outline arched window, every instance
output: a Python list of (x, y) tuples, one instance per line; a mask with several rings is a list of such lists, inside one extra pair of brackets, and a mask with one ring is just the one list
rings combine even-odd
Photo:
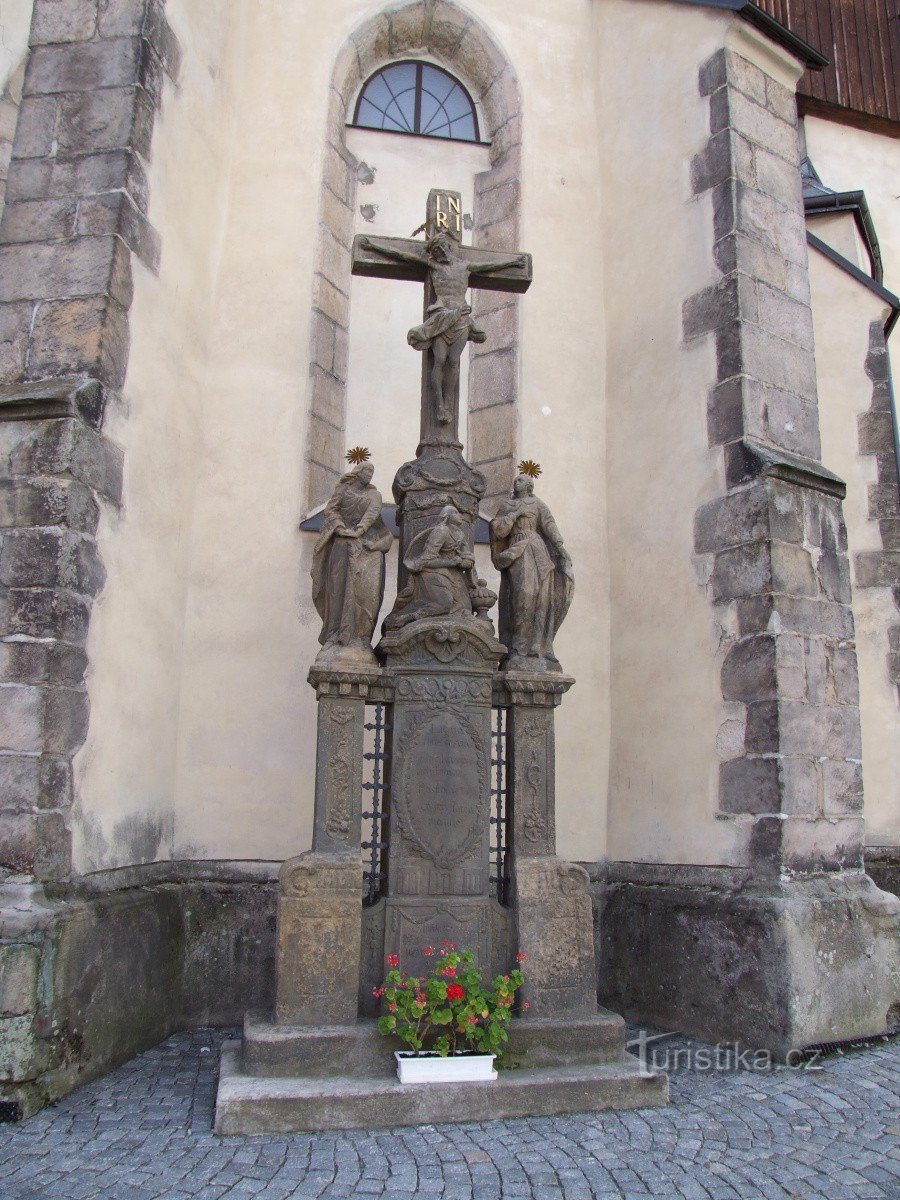
[(447, 72), (432, 64), (419, 61), (402, 61), (387, 66), (374, 73), (365, 84), (359, 95), (353, 122), (357, 126), (454, 140), (479, 141), (477, 116), (473, 102), (464, 87)]

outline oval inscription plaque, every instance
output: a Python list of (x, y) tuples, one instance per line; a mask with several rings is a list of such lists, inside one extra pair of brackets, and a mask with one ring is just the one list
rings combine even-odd
[(483, 833), (486, 819), (483, 800), (487, 789), (486, 755), (477, 735), (465, 718), (449, 711), (424, 714), (402, 738), (397, 749), (403, 762), (403, 778), (398, 797), (401, 833), (408, 838), (441, 869), (451, 869), (476, 847)]

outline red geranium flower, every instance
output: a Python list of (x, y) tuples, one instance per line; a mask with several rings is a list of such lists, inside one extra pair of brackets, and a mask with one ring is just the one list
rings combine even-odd
[(446, 994), (448, 1000), (462, 1000), (465, 994), (463, 987), (455, 983), (447, 985)]
[(390, 954), (386, 956), (386, 962), (389, 967), (397, 967), (399, 964), (399, 956), (396, 954)]
[(430, 946), (426, 946), (424, 949), (424, 955), (427, 957), (431, 957), (434, 953), (434, 947)]
[(520, 951), (515, 956), (517, 962), (525, 962), (527, 957), (526, 954)]

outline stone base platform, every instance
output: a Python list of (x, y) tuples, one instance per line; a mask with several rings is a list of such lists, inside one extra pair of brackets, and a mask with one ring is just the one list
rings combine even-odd
[(642, 1074), (636, 1060), (624, 1051), (624, 1023), (617, 1015), (600, 1010), (594, 1018), (513, 1020), (499, 1078), (496, 1082), (417, 1085), (400, 1084), (396, 1077), (392, 1043), (378, 1035), (375, 1021), (360, 1021), (356, 1025), (314, 1028), (276, 1025), (260, 1014), (247, 1014), (243, 1042), (227, 1042), (223, 1047), (214, 1127), (219, 1134), (280, 1133), (319, 1130), (387, 1127), (444, 1122), (481, 1121), (512, 1117), (660, 1106), (669, 1100), (666, 1076)]

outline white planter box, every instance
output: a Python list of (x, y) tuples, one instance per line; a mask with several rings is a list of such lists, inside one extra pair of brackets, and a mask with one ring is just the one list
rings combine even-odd
[(418, 1056), (409, 1051), (395, 1051), (398, 1077), (401, 1083), (439, 1083), (473, 1081), (493, 1081), (497, 1079), (497, 1072), (493, 1065), (496, 1056), (492, 1054), (467, 1054), (442, 1057), (435, 1052), (426, 1052)]

